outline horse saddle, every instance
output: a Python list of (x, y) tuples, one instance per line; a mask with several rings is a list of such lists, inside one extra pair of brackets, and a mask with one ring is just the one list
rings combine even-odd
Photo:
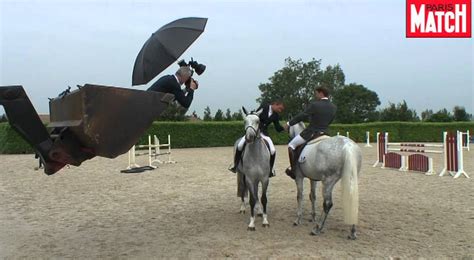
[(317, 144), (322, 141), (331, 137), (332, 136), (330, 136), (323, 132), (319, 132), (321, 133), (314, 134), (312, 138), (307, 142), (299, 146), (295, 151), (296, 154), (295, 155), (298, 160), (299, 163), (303, 163), (304, 162), (306, 158), (303, 157), (303, 158), (300, 157), (301, 153), (306, 146), (308, 145), (312, 145)]
[(322, 141), (323, 140), (330, 138), (330, 136), (326, 135), (322, 135), (318, 136), (312, 139), (303, 146), (309, 145), (316, 144)]

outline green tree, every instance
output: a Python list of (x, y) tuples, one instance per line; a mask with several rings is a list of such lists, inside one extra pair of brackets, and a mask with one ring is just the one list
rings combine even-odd
[(185, 119), (185, 114), (187, 110), (176, 102), (172, 102), (163, 112), (157, 120), (160, 121), (184, 121)]
[(214, 117), (214, 121), (224, 121), (224, 114), (222, 110), (220, 109), (219, 108), (216, 112), (215, 116)]
[(432, 115), (427, 121), (432, 122), (452, 122), (454, 119), (447, 109), (442, 109), (437, 112), (433, 114)]
[(207, 106), (204, 111), (204, 116), (203, 120), (206, 121), (210, 121), (212, 120), (212, 116), (211, 111), (209, 106)]
[(454, 121), (470, 121), (472, 116), (466, 112), (465, 107), (455, 106), (453, 110), (453, 117)]
[(345, 84), (345, 75), (342, 70), (339, 64), (333, 66), (330, 65), (326, 67), (327, 68), (323, 71), (321, 79), (321, 83), (329, 88), (331, 92), (335, 94), (337, 92), (343, 88), (344, 88)]
[(226, 121), (230, 121), (232, 120), (232, 116), (231, 112), (229, 108), (227, 108), (225, 115), (225, 119)]
[(241, 121), (245, 118), (243, 118), (242, 110), (240, 109), (239, 108), (238, 112), (234, 112), (232, 115), (232, 120), (237, 121)]
[(282, 114), (283, 119), (290, 114), (296, 114), (304, 109), (309, 102), (314, 98), (314, 89), (318, 86), (325, 84), (331, 91), (335, 91), (341, 88), (344, 84), (345, 76), (339, 65), (329, 66), (324, 70), (321, 69), (321, 60), (312, 59), (308, 62), (304, 62), (300, 59), (294, 60), (289, 57), (285, 61), (285, 66), (281, 69), (277, 71), (269, 79), (269, 83), (262, 83), (258, 86), (261, 92), (261, 96), (257, 100), (258, 103), (269, 102), (279, 99), (284, 100), (286, 109)]
[(421, 113), (421, 120), (424, 121), (429, 121), (433, 114), (433, 110), (429, 109), (426, 110)]
[(369, 122), (377, 120), (376, 108), (380, 103), (378, 96), (376, 93), (366, 88), (362, 85), (353, 83), (341, 88), (334, 94), (333, 99), (334, 104), (337, 105), (336, 122), (341, 123), (356, 123)]
[(409, 109), (405, 100), (402, 101), (402, 102), (396, 105), (392, 103), (389, 103), (389, 107), (385, 108), (380, 111), (380, 120), (383, 121), (419, 121), (419, 119), (417, 115), (415, 110)]

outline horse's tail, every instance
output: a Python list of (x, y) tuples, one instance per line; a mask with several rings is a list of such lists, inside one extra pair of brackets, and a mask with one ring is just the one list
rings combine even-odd
[(352, 143), (347, 143), (345, 151), (345, 160), (343, 169), (342, 180), (342, 197), (343, 203), (344, 219), (345, 223), (350, 225), (357, 224), (358, 218), (359, 195), (358, 194), (358, 172), (360, 168), (358, 164), (358, 154), (359, 148), (356, 144)]

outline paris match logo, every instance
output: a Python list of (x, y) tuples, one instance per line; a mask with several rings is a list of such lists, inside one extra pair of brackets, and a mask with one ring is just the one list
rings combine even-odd
[(471, 38), (472, 32), (471, 6), (472, 0), (406, 0), (406, 37), (411, 38)]

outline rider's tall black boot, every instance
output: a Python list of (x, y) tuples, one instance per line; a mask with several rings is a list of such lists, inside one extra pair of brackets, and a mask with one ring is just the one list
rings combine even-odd
[(228, 169), (230, 171), (234, 173), (236, 173), (237, 167), (241, 159), (242, 153), (242, 151), (239, 151), (237, 148), (234, 156), (234, 165)]
[(288, 147), (288, 152), (290, 164), (290, 167), (287, 168), (286, 171), (285, 171), (287, 175), (293, 179), (295, 179), (294, 169), (295, 165), (294, 162), (295, 160), (294, 155), (295, 151), (290, 147)]
[(276, 151), (275, 154), (272, 155), (271, 153), (270, 158), (270, 172), (269, 176), (270, 178), (275, 176), (275, 172), (273, 167), (274, 167), (275, 160), (276, 156)]

